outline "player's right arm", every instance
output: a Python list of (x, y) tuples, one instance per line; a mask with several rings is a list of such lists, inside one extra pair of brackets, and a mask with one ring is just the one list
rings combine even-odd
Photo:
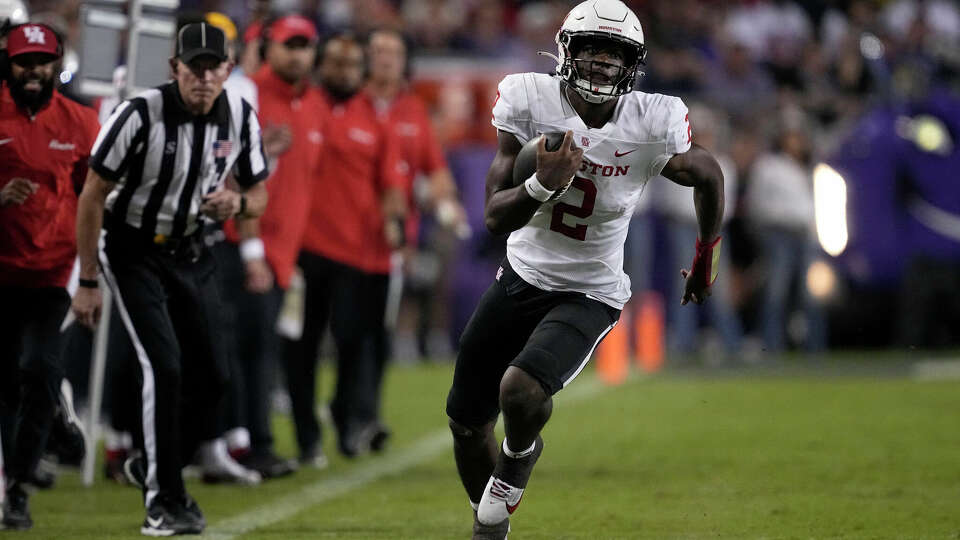
[[(85, 280), (96, 280), (98, 271), (97, 252), (106, 199), (116, 184), (105, 179), (92, 169), (90, 169), (78, 201), (77, 226), (77, 249), (80, 263), (79, 278)], [(72, 303), (72, 308), (77, 319), (86, 326), (93, 329), (99, 320), (102, 298), (99, 289), (80, 286), (77, 290)]]
[[(513, 177), (514, 161), (523, 147), (514, 135), (498, 129), (498, 151), (488, 172), (486, 181), (485, 224), (490, 232), (497, 235), (509, 233), (526, 225), (542, 203), (531, 196), (523, 183), (514, 187)], [(553, 152), (546, 151), (544, 138), (540, 139), (537, 155), (537, 178), (541, 185), (549, 190), (554, 191), (561, 188), (569, 182), (581, 164), (583, 151), (572, 144), (572, 131), (568, 131), (559, 149)]]

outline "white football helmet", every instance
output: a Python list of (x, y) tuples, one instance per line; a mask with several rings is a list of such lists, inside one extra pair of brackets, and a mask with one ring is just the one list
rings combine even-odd
[[(638, 17), (621, 0), (588, 0), (579, 4), (569, 12), (555, 38), (558, 48), (558, 53), (556, 73), (588, 102), (603, 103), (632, 91), (640, 66), (644, 62), (646, 55), (643, 32)], [(610, 40), (626, 46), (628, 53), (625, 64), (612, 85), (597, 85), (578, 73), (575, 56), (589, 40)]]

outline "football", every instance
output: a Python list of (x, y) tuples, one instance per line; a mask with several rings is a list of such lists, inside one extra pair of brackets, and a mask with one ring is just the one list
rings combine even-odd
[(551, 152), (559, 149), (564, 136), (564, 132), (547, 132), (528, 141), (517, 155), (514, 165), (513, 174), (514, 185), (520, 185), (537, 170), (537, 151), (540, 137), (546, 137), (546, 150)]

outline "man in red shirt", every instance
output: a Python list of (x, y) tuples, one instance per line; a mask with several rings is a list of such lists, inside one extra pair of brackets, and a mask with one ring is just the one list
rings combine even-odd
[(401, 243), (405, 205), (403, 168), (394, 139), (381, 125), (370, 97), (359, 91), (363, 82), (365, 62), (363, 46), (349, 33), (330, 38), (322, 51), (319, 73), (325, 98), (331, 106), (330, 129), (325, 130), (320, 172), (314, 179), (311, 216), (303, 241), (299, 262), (306, 283), (304, 323), (301, 339), (289, 342), (285, 355), (287, 379), (301, 453), (319, 443), (320, 431), (314, 410), (317, 350), (328, 319), (337, 348), (338, 381), (330, 409), (338, 434), (338, 448), (345, 456), (354, 456), (369, 447), (370, 427), (356, 414), (366, 406), (370, 357), (363, 354), (364, 347), (382, 331), (391, 252)]
[[(422, 176), (426, 178), (425, 187), (418, 198), (421, 206), (435, 214), (438, 223), (461, 233), (468, 229), (463, 208), (457, 198), (457, 189), (440, 146), (434, 134), (426, 107), (420, 98), (411, 91), (408, 85), (408, 49), (403, 36), (394, 30), (380, 29), (370, 35), (368, 44), (369, 66), (369, 77), (364, 91), (371, 97), (383, 127), (396, 137), (403, 162), (407, 164), (403, 173), (405, 196), (409, 210), (406, 225), (407, 257), (411, 256), (417, 245), (416, 240), (420, 219), (415, 198), (415, 181)], [(373, 408), (362, 412), (368, 420), (379, 422), (379, 399), (384, 366), (389, 357), (390, 336), (386, 327), (371, 349), (374, 355), (373, 372), (370, 379), (374, 387), (367, 389), (371, 396), (367, 404)], [(429, 320), (429, 299), (421, 304), (426, 308), (421, 313), (421, 323)], [(433, 286), (426, 295), (432, 297)], [(393, 294), (400, 294), (399, 288)]]
[(2, 422), (8, 482), (2, 523), (8, 528), (26, 529), (32, 526), (23, 484), (29, 483), (43, 450), (58, 407), (58, 394), (63, 375), (60, 356), (60, 328), (71, 302), (66, 287), (76, 255), (75, 226), (77, 195), (86, 173), (86, 162), (99, 128), (96, 112), (62, 97), (54, 87), (63, 47), (54, 31), (45, 25), (28, 23), (11, 28), (6, 42), (11, 66), (0, 96), (0, 253), (0, 295), (5, 309), (0, 310), (0, 418)]
[[(264, 130), (277, 129), (286, 132), (289, 143), (275, 150), (267, 148), (273, 171), (266, 184), (270, 200), (261, 218), (227, 222), (225, 229), (228, 240), (216, 248), (227, 300), (234, 312), (235, 347), (241, 376), (233, 378), (234, 400), (240, 408), (234, 415), (234, 424), (248, 429), (251, 442), (246, 452), (231, 449), (242, 464), (261, 473), (265, 479), (293, 473), (292, 465), (274, 455), (269, 413), (270, 409), (271, 358), (281, 344), (275, 330), (284, 292), (289, 286), (310, 212), (312, 187), (319, 161), (326, 105), (309, 80), (315, 59), (318, 34), (314, 24), (303, 16), (291, 15), (279, 18), (266, 29), (266, 61), (252, 78), (258, 89), (259, 117)], [(326, 462), (319, 445), (301, 446), (300, 463), (323, 466)]]
[(443, 225), (455, 227), (464, 225), (465, 213), (457, 198), (457, 189), (445, 159), (442, 149), (433, 132), (429, 115), (424, 103), (408, 86), (408, 52), (406, 42), (401, 34), (393, 30), (381, 29), (373, 32), (369, 37), (368, 52), (370, 60), (369, 78), (364, 90), (372, 98), (380, 120), (397, 138), (401, 158), (408, 166), (405, 170), (405, 187), (409, 208), (407, 228), (407, 241), (411, 240), (416, 233), (419, 218), (414, 201), (414, 182), (419, 175), (427, 175), (429, 196), (425, 206), (437, 214), (438, 221)]

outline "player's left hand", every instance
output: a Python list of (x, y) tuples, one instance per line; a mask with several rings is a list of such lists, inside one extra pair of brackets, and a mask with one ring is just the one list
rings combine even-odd
[(717, 276), (721, 237), (717, 236), (712, 242), (702, 243), (698, 237), (695, 247), (695, 255), (690, 269), (681, 269), (681, 275), (686, 280), (684, 293), (680, 304), (685, 305), (691, 301), (697, 304), (702, 304), (711, 294), (711, 287)]
[(685, 286), (685, 291), (681, 303), (683, 306), (692, 301), (696, 304), (702, 304), (711, 294), (711, 286), (706, 284), (706, 278), (700, 275), (696, 275), (693, 270), (681, 269), (681, 276), (686, 279)]
[(236, 215), (241, 210), (241, 194), (235, 191), (227, 189), (221, 189), (211, 194), (206, 196), (200, 209), (203, 214), (217, 221), (224, 221)]

